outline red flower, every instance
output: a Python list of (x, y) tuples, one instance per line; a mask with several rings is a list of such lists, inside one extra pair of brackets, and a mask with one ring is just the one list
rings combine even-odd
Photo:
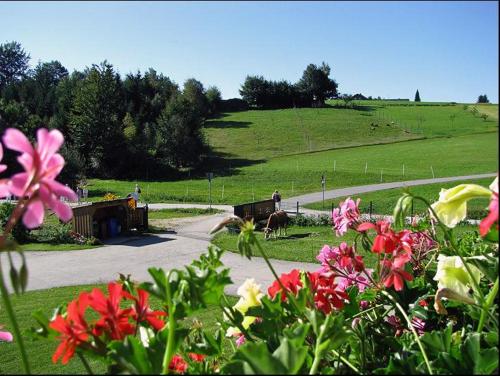
[(88, 333), (88, 327), (83, 315), (88, 305), (88, 293), (81, 293), (78, 299), (69, 303), (67, 310), (67, 317), (63, 319), (63, 316), (59, 315), (48, 326), (62, 334), (58, 338), (61, 342), (52, 356), (52, 362), (56, 363), (62, 355), (62, 364), (66, 364), (73, 356), (77, 347), (82, 343), (86, 342), (89, 336)]
[(178, 355), (174, 355), (171, 360), (170, 364), (169, 365), (169, 369), (174, 371), (178, 373), (183, 373), (187, 370), (188, 366), (188, 365), (182, 357)]
[(314, 301), (317, 309), (321, 310), (323, 313), (328, 314), (334, 309), (339, 309), (343, 308), (345, 300), (348, 300), (348, 295), (343, 291), (335, 289), (338, 285), (334, 283), (336, 275), (332, 273), (327, 274), (316, 272), (312, 273), (308, 272), (307, 275), (311, 284), (311, 289), (314, 295)]
[(388, 260), (384, 260), (381, 262), (383, 267), (382, 275), (385, 275), (383, 282), (386, 287), (389, 287), (393, 285), (396, 291), (402, 290), (404, 286), (404, 280), (410, 281), (413, 280), (413, 276), (404, 270), (404, 266), (411, 258), (408, 253), (405, 252), (395, 257), (392, 261)]
[(122, 292), (123, 296), (135, 302), (134, 307), (133, 316), (137, 322), (142, 322), (147, 321), (151, 326), (157, 330), (160, 330), (164, 327), (165, 323), (164, 321), (158, 318), (158, 316), (166, 316), (166, 313), (162, 311), (152, 311), (150, 308), (148, 303), (149, 295), (146, 290), (138, 289), (137, 288), (138, 298), (135, 297), (125, 291)]
[(188, 353), (188, 356), (193, 360), (197, 362), (202, 362), (204, 360), (205, 356), (206, 355), (193, 353)]
[(384, 252), (389, 254), (402, 249), (406, 250), (407, 252), (411, 252), (411, 237), (409, 236), (410, 232), (406, 230), (396, 233), (390, 228), (391, 224), (387, 221), (379, 221), (375, 224), (368, 222), (362, 223), (357, 227), (357, 231), (362, 232), (372, 229), (376, 231), (377, 235), (374, 240), (372, 247), (372, 251), (376, 253)]
[(423, 307), (427, 307), (428, 305), (428, 304), (425, 299), (423, 299), (418, 302), (419, 306)]
[(102, 291), (96, 288), (92, 290), (89, 296), (89, 305), (102, 316), (101, 317), (96, 324), (93, 333), (99, 337), (103, 332), (110, 336), (111, 339), (121, 340), (127, 335), (135, 333), (135, 327), (129, 322), (129, 318), (133, 318), (134, 310), (130, 308), (126, 309), (120, 309), (120, 304), (122, 297), (122, 285), (111, 281), (108, 285), (109, 298), (106, 298)]
[[(300, 280), (300, 272), (297, 268), (288, 273), (289, 274), (283, 273), (279, 279), (287, 291), (292, 292), (295, 296), (300, 286), (302, 288), (302, 283)], [(284, 301), (286, 300), (286, 294), (282, 289), (278, 281), (274, 281), (272, 285), (268, 289), (268, 293), (272, 300), (276, 296), (278, 292), (282, 291), (281, 300)]]
[[(498, 201), (498, 193), (493, 192), (491, 200), (489, 206), (489, 212), (488, 216), (484, 218), (481, 222), (479, 226), (480, 234), (483, 237), (487, 235), (491, 227), (494, 223), (498, 221), (499, 210)], [(497, 226), (498, 229), (498, 223)]]

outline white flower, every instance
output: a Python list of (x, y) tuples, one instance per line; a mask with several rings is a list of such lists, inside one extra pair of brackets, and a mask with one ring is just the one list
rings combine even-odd
[(474, 198), (491, 197), (492, 193), (489, 189), (483, 187), (475, 184), (462, 184), (449, 189), (441, 189), (439, 196), (439, 200), (431, 205), (439, 220), (447, 226), (451, 228), (455, 227), (458, 223), (466, 218), (467, 210), (467, 201)]
[[(474, 286), (472, 280), (459, 256), (451, 256), (439, 255), (438, 258), (437, 272), (433, 279), (438, 281), (438, 289), (449, 289), (465, 297), (469, 297), (469, 289)], [(478, 284), (482, 274), (478, 268), (468, 262), (468, 266), (477, 284)]]

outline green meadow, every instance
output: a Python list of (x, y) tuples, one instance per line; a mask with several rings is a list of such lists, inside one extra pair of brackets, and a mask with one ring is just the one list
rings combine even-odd
[[(404, 191), (401, 187), (397, 189), (393, 189), (376, 191), (350, 197), (354, 199), (361, 198), (360, 211), (363, 213), (369, 213), (370, 201), (372, 202), (372, 213), (377, 214), (392, 214), (394, 207)], [(442, 183), (408, 187), (410, 192), (426, 199), (431, 203), (439, 200), (439, 193), (442, 188), (448, 189), (462, 183), (460, 182), (449, 182), (447, 183)], [(488, 199), (475, 199), (468, 202), (467, 206), (468, 216), (470, 218), (480, 219), (487, 215)], [(332, 206), (337, 207), (341, 201), (343, 201), (348, 197), (340, 197), (330, 200), (325, 200), (325, 207), (329, 213)], [(463, 183), (472, 184), (478, 184), (487, 187), (492, 183), (493, 178), (470, 180)], [(414, 201), (413, 208), (415, 214), (425, 212), (426, 208), (422, 201)], [(310, 204), (306, 204), (304, 207), (317, 210), (322, 210), (323, 203), (321, 202)]]
[(162, 181), (134, 181), (90, 179), (88, 188), (91, 200), (100, 200), (107, 191), (125, 197), (138, 182), (142, 190), (141, 200), (148, 202), (209, 202), (209, 185), (204, 172), (214, 171), (211, 187), (211, 203), (232, 204), (267, 199), (275, 189), (281, 190), (284, 198), (321, 190), (321, 174), (326, 175), (326, 189), (383, 182), (495, 172), (498, 164), (498, 117), (493, 116), (498, 110), (498, 105), (479, 105), (479, 112), (486, 111), (491, 115), (485, 120), (471, 112), (472, 105), (429, 103), (374, 101), (358, 101), (353, 108), (342, 108), (340, 102), (330, 102), (331, 107), (317, 108), (233, 112), (208, 121), (204, 130), (205, 136), (213, 150), (204, 171), (193, 172), (178, 180), (166, 178)]

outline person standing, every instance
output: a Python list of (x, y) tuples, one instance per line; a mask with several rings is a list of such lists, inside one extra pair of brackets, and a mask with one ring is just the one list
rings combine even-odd
[(140, 193), (141, 195), (141, 190), (136, 182), (135, 189), (134, 193), (136, 193), (133, 196), (137, 203), (139, 201)]
[(281, 196), (278, 191), (279, 190), (275, 190), (272, 196), (273, 202), (274, 200), (276, 210), (281, 210)]

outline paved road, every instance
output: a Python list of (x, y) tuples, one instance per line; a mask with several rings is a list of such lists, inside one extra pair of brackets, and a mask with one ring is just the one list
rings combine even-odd
[[(103, 283), (116, 279), (119, 273), (130, 274), (137, 280), (150, 280), (147, 269), (153, 266), (166, 268), (181, 268), (206, 251), (210, 240), (209, 230), (232, 211), (232, 207), (227, 205), (212, 206), (225, 212), (214, 215), (197, 217), (193, 221), (174, 232), (149, 236), (130, 238), (120, 244), (111, 244), (95, 249), (76, 251), (48, 252), (25, 252), (29, 270), (28, 290), (33, 290), (72, 285)], [(223, 257), (224, 264), (231, 268), (231, 277), (234, 284), (227, 289), (228, 293), (235, 294), (238, 286), (247, 278), (254, 278), (265, 288), (272, 283), (273, 279), (262, 258), (255, 257), (251, 261), (236, 254), (227, 252)], [(325, 196), (330, 198), (361, 193), (383, 189), (447, 181), (464, 180), (495, 176), (495, 173), (471, 176), (379, 184), (346, 188), (329, 191)], [(310, 271), (317, 269), (317, 264), (274, 260), (273, 264), (279, 274), (298, 268)], [(151, 204), (150, 207), (156, 209), (172, 207), (206, 207), (206, 205), (186, 204)], [(290, 198), (289, 200), (304, 202), (316, 202), (321, 193)], [(2, 252), (2, 265), (4, 265), (4, 275), (9, 275), (6, 266), (6, 256)]]
[[(154, 266), (166, 269), (173, 268), (181, 268), (206, 251), (210, 238), (207, 232), (229, 213), (225, 212), (216, 215), (199, 217), (197, 221), (185, 226), (176, 233), (169, 233), (133, 238), (122, 244), (107, 245), (103, 247), (88, 250), (55, 252), (25, 252), (29, 270), (28, 290), (36, 290), (62, 286), (86, 284), (103, 283), (116, 279), (119, 273), (131, 274), (134, 279), (141, 281), (150, 280), (147, 269)], [(227, 293), (235, 295), (238, 287), (248, 278), (255, 278), (266, 289), (273, 281), (272, 276), (262, 258), (256, 257), (251, 260), (246, 259), (238, 254), (227, 252), (222, 259), (225, 265), (231, 267), (231, 277), (234, 283), (227, 288)], [(293, 268), (299, 268), (311, 271), (318, 269), (318, 264), (298, 263), (274, 260), (273, 265), (279, 274), (289, 271)], [(7, 260), (4, 254), (1, 264), (5, 265)]]
[[(376, 184), (343, 188), (325, 191), (325, 200), (346, 196), (381, 190), (429, 184), (446, 182), (459, 181), (478, 179), (491, 177), (495, 177), (497, 173), (488, 173), (486, 174), (473, 175), (428, 179), (424, 179)], [(285, 206), (292, 207), (298, 201), (300, 205), (322, 201), (322, 192), (317, 192), (298, 196), (297, 196), (282, 200)]]

